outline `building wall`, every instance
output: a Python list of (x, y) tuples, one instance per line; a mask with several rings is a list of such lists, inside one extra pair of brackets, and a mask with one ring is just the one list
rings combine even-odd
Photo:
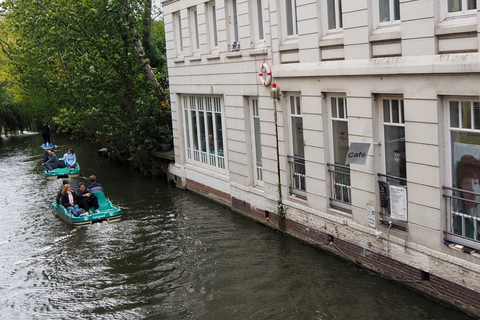
[[(480, 307), (475, 303), (480, 297), (480, 261), (478, 256), (448, 246), (451, 209), (444, 186), (453, 187), (449, 100), (471, 100), (474, 106), (479, 101), (480, 59), (478, 52), (478, 12), (476, 8), (462, 12), (447, 12), (446, 0), (399, 1), (401, 20), (379, 23), (378, 0), (342, 0), (342, 29), (328, 30), (326, 1), (296, 0), (298, 34), (286, 38), (285, 7), (283, 1), (263, 0), (264, 42), (257, 43), (255, 33), (255, 1), (237, 0), (237, 19), (231, 17), (232, 0), (215, 0), (218, 46), (213, 46), (212, 8), (209, 3), (196, 0), (163, 1), (174, 133), (175, 166), (170, 168), (178, 186), (193, 190), (258, 221), (358, 263), (479, 315)], [(382, 216), (378, 182), (385, 173), (385, 141), (382, 130), (383, 121), (380, 103), (386, 98), (403, 100), (404, 116), (408, 212), (408, 221), (398, 223), (389, 216)], [(349, 169), (351, 197), (346, 205), (334, 206), (332, 186), (335, 182), (330, 172), (334, 145), (329, 98), (345, 96), (348, 116), (348, 142), (371, 142), (365, 165), (352, 164)], [(300, 192), (290, 189), (294, 175), (288, 162), (294, 147), (291, 137), (294, 132), (303, 134), (306, 190)], [(208, 115), (200, 105), (208, 105), (212, 96), (221, 102), (221, 116), (214, 125), (216, 145), (203, 152), (200, 146), (201, 137), (195, 137), (192, 132), (210, 132)], [(253, 100), (257, 100), (261, 142), (262, 180), (256, 179), (256, 149)], [(272, 86), (264, 86), (259, 77), (260, 67), (264, 61), (272, 68), (273, 81), (281, 92), (278, 99), (271, 99)], [(290, 96), (299, 97), (302, 110), (303, 129), (291, 128)], [(459, 245), (480, 250), (479, 238), (463, 240), (454, 237)], [(200, 114), (205, 116), (205, 128), (191, 126)], [(233, 21), (238, 21), (238, 39), (231, 38)], [(376, 210), (373, 225), (367, 209), (372, 207)], [(194, 26), (193, 9), (197, 12), (198, 29)], [(232, 50), (235, 39), (240, 43), (240, 50)], [(197, 29), (200, 49), (194, 48)], [(193, 103), (199, 111), (194, 118), (191, 108)], [(179, 29), (182, 35), (183, 51), (179, 47)]]

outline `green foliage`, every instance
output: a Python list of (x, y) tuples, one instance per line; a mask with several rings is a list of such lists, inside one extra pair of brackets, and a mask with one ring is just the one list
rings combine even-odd
[(14, 76), (22, 90), (25, 102), (34, 107), (39, 123), (48, 120), (61, 133), (71, 133), (75, 137), (90, 137), (98, 140), (122, 161), (132, 156), (134, 165), (143, 171), (151, 171), (150, 152), (160, 150), (161, 143), (170, 143), (172, 139), (170, 110), (167, 95), (160, 94), (143, 64), (136, 40), (141, 39), (147, 59), (152, 65), (156, 77), (163, 86), (167, 85), (167, 75), (163, 21), (153, 21), (149, 31), (149, 13), (144, 0), (6, 0), (1, 3), (9, 35), (13, 35), (15, 39), (10, 58), (15, 63)]
[(31, 108), (23, 102), (14, 102), (8, 95), (5, 89), (5, 85), (0, 88), (0, 133), (2, 130), (7, 134), (10, 132), (18, 131), (22, 131), (26, 129), (31, 129), (32, 125), (33, 118), (33, 114)]

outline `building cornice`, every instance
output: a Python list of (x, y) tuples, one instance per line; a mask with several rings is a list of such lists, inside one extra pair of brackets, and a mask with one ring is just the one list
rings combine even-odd
[(480, 73), (480, 55), (477, 53), (467, 53), (465, 54), (446, 54), (430, 56), (392, 57), (378, 58), (355, 60), (346, 60), (326, 61), (306, 63), (274, 64), (271, 69), (276, 78), (307, 77), (328, 76), (353, 76), (386, 75), (447, 74), (463, 74)]

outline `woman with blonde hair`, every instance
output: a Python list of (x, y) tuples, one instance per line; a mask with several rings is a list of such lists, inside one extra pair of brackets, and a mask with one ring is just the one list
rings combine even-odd
[(61, 204), (69, 211), (75, 216), (79, 217), (78, 216), (84, 213), (84, 209), (80, 209), (77, 203), (77, 196), (74, 190), (72, 189), (70, 184), (65, 184), (63, 187), (61, 194)]

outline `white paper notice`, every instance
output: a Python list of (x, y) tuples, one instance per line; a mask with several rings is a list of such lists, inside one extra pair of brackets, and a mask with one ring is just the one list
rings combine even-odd
[(406, 187), (389, 185), (390, 197), (390, 210), (391, 218), (398, 220), (404, 221), (408, 221), (407, 206), (407, 196)]
[(375, 215), (375, 207), (370, 205), (367, 205), (367, 212), (368, 226), (372, 228), (375, 228), (375, 222), (376, 224)]

